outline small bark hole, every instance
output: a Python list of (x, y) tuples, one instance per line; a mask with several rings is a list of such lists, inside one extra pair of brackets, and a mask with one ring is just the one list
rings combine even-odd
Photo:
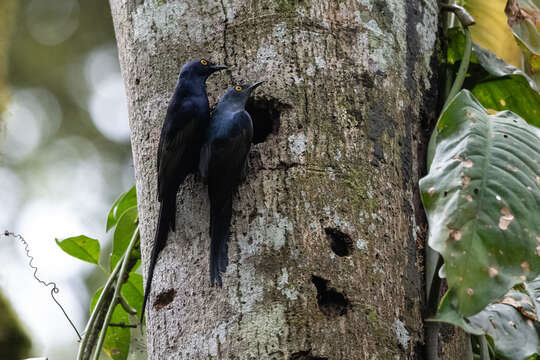
[(352, 240), (350, 236), (335, 228), (324, 228), (325, 232), (330, 241), (330, 245), (333, 252), (337, 255), (341, 257), (348, 256), (352, 254), (354, 248)]
[(253, 143), (256, 144), (264, 142), (270, 134), (277, 134), (280, 127), (280, 117), (282, 112), (290, 108), (290, 105), (282, 103), (274, 98), (250, 98), (245, 107), (252, 119), (254, 128), (253, 139)]
[(312, 277), (312, 281), (315, 286), (317, 290), (317, 300), (319, 308), (323, 314), (329, 317), (333, 317), (342, 316), (346, 314), (350, 304), (346, 297), (332, 288), (328, 288), (328, 280), (322, 278), (314, 275)]
[(299, 351), (292, 354), (291, 355), (290, 360), (328, 360), (328, 358), (324, 357), (320, 357), (311, 355), (311, 350), (307, 350), (309, 351)]
[(176, 290), (174, 289), (171, 289), (164, 291), (157, 295), (156, 299), (153, 304), (154, 309), (159, 310), (168, 305), (173, 301), (176, 295)]

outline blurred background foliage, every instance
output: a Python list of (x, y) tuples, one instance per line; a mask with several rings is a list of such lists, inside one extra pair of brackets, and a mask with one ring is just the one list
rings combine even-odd
[[(0, 197), (2, 204), (0, 228), (23, 234), (28, 242), (41, 278), (56, 282), (60, 290), (58, 297), (80, 330), (88, 317), (90, 296), (106, 277), (91, 266), (70, 258), (55, 245), (54, 239), (78, 235), (84, 233), (99, 239), (106, 255), (110, 250), (110, 239), (104, 236), (107, 211), (117, 196), (134, 184), (125, 95), (118, 63), (115, 39), (108, 1), (56, 0), (0, 0), (0, 49), (0, 84), (0, 110), (4, 110), (0, 162)], [(0, 275), (0, 290), (12, 305), (32, 341), (29, 356), (47, 356), (51, 359), (72, 359), (77, 349), (77, 337), (50, 297), (50, 289), (41, 287), (33, 278), (21, 245), (13, 239), (0, 238), (0, 260), (3, 265)], [(0, 344), (5, 333), (0, 330)], [(5, 89), (6, 72), (9, 86)], [(20, 359), (16, 357), (0, 357), (4, 359)], [(28, 340), (22, 344), (29, 347)]]

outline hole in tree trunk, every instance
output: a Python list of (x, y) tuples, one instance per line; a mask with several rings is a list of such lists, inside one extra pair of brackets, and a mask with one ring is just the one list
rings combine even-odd
[(352, 254), (354, 248), (353, 246), (353, 242), (350, 236), (335, 228), (324, 228), (325, 232), (330, 240), (330, 245), (333, 252), (337, 255), (341, 257), (348, 256)]
[(155, 300), (153, 304), (154, 309), (158, 310), (166, 306), (171, 303), (174, 299), (176, 295), (176, 290), (174, 289), (170, 289), (165, 291), (164, 291), (157, 295)]
[(350, 304), (346, 297), (332, 288), (328, 288), (328, 280), (322, 278), (314, 275), (312, 277), (312, 281), (315, 286), (317, 290), (317, 300), (319, 308), (323, 314), (329, 317), (333, 317), (342, 316), (346, 314)]
[(320, 357), (311, 355), (311, 350), (307, 350), (309, 351), (301, 351), (291, 354), (290, 360), (328, 360), (328, 358), (324, 357)]
[(291, 108), (291, 106), (280, 102), (276, 99), (272, 98), (250, 98), (245, 107), (252, 119), (254, 128), (253, 143), (256, 144), (264, 142), (270, 134), (277, 134), (280, 127), (280, 116), (282, 112)]

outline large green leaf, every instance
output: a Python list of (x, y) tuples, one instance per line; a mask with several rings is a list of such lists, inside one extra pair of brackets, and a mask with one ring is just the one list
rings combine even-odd
[(143, 279), (141, 275), (131, 272), (129, 275), (127, 282), (123, 284), (121, 291), (122, 296), (126, 299), (129, 305), (137, 310), (137, 317), (141, 314), (142, 305), (144, 293), (143, 290)]
[[(115, 327), (108, 327), (103, 347), (103, 349), (108, 356), (114, 360), (126, 360), (128, 356), (131, 338), (131, 333), (129, 328)], [(119, 305), (117, 304), (111, 318), (111, 323), (116, 324), (129, 324), (129, 314)], [(93, 310), (102, 291), (102, 289), (98, 289), (94, 295), (91, 302), (91, 311)]]
[[(540, 95), (533, 80), (522, 71), (508, 64), (491, 52), (473, 43), (473, 52), (467, 78), (464, 84), (464, 88), (471, 90), (473, 94), (489, 112), (494, 113), (498, 111), (509, 110), (519, 115), (531, 124), (540, 127)], [(448, 62), (457, 68), (462, 57), (465, 41), (465, 36), (458, 28), (449, 29), (448, 56)]]
[(108, 215), (106, 229), (108, 232), (117, 223), (125, 211), (137, 205), (136, 190), (134, 185), (130, 190), (124, 193), (116, 200), (111, 209)]
[(65, 252), (72, 256), (84, 261), (95, 264), (99, 264), (100, 252), (100, 245), (98, 240), (94, 239), (88, 237), (83, 235), (79, 235), (79, 236), (67, 238), (61, 241), (57, 239), (55, 239), (58, 246)]
[(528, 124), (516, 115), (507, 111), (490, 116), (479, 102), (466, 90), (462, 90), (454, 99), (441, 116), (437, 124), (436, 150), (428, 175), (420, 181), (423, 202), (429, 221), (429, 246), (443, 255), (449, 290), (445, 298), (447, 306), (464, 318), (473, 315), (504, 294), (514, 285), (536, 277), (540, 270), (540, 251), (537, 247), (540, 240), (540, 223), (539, 219), (540, 199), (540, 130)]
[(138, 215), (137, 208), (138, 207), (134, 206), (124, 211), (118, 222), (114, 233), (113, 244), (113, 251), (111, 256), (110, 267), (112, 271), (126, 250), (129, 243), (138, 225)]

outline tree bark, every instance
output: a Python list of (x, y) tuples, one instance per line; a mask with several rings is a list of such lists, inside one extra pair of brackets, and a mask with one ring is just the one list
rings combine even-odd
[[(157, 220), (156, 181), (156, 151), (162, 123), (181, 65), (191, 58), (207, 57), (231, 68), (227, 73), (212, 76), (207, 83), (212, 104), (232, 84), (266, 80), (248, 107), (255, 123), (255, 144), (251, 150), (249, 175), (235, 198), (229, 250), (230, 261), (222, 289), (209, 287), (208, 199), (205, 187), (192, 176), (179, 191), (176, 227), (158, 261), (147, 317), (149, 359), (423, 359), (423, 237), (419, 227), (425, 224), (417, 192), (418, 175), (422, 172), (428, 133), (438, 114), (437, 65), (438, 10), (436, 1), (372, 0), (207, 0), (203, 1), (111, 0), (122, 69), (127, 90), (144, 259), (146, 264)], [(459, 338), (451, 334), (445, 358), (463, 358)]]

